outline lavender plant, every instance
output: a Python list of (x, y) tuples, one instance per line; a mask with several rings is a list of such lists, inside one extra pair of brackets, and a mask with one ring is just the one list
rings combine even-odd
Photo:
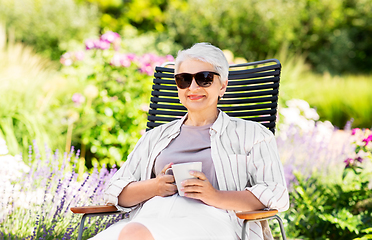
[(339, 159), (343, 159), (353, 151), (350, 145), (350, 138), (347, 132), (335, 129), (331, 123), (327, 121), (321, 122), (315, 109), (311, 108), (306, 101), (298, 99), (293, 99), (286, 102), (286, 107), (280, 107), (279, 112), (279, 118), (277, 138), (277, 142), (280, 156), (283, 164), (288, 186), (291, 187), (295, 180), (295, 172), (307, 178), (313, 175), (324, 176), (332, 175), (335, 179), (339, 177), (343, 169), (339, 163)]
[[(60, 154), (56, 151), (47, 150), (45, 159), (42, 159), (37, 144), (30, 148), (28, 164), (23, 163), (22, 158), (15, 158), (10, 155), (0, 155), (0, 161), (3, 169), (10, 169), (12, 172), (8, 174), (1, 174), (0, 179), (0, 239), (75, 239), (77, 236), (77, 230), (81, 216), (77, 214), (74, 215), (69, 209), (70, 207), (97, 204), (102, 204), (102, 198), (103, 190), (108, 181), (116, 171), (115, 167), (109, 171), (105, 168), (98, 169), (94, 168), (91, 173), (84, 173), (83, 176), (78, 176), (76, 164), (79, 158), (80, 151), (74, 151), (73, 147), (69, 153)], [(119, 217), (110, 217), (94, 218), (88, 219), (84, 233), (85, 238), (95, 235), (99, 231), (110, 225), (119, 219)], [(36, 159), (32, 159), (34, 155)]]

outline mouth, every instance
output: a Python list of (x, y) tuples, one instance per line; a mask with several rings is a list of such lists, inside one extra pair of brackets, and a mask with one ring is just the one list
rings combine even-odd
[(204, 98), (204, 95), (188, 95), (188, 97), (189, 99), (194, 101), (197, 100)]

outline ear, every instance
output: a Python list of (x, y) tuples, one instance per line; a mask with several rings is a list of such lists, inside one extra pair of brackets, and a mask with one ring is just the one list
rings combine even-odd
[(228, 80), (227, 80), (223, 82), (220, 89), (220, 95), (224, 95), (224, 94), (226, 91), (228, 83)]

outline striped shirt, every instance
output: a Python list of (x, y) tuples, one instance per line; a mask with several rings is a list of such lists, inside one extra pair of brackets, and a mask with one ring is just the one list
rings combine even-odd
[[(225, 113), (221, 111), (210, 129), (211, 147), (211, 152), (212, 158), (215, 168), (219, 189), (223, 191), (239, 191), (246, 190), (250, 191), (268, 208), (283, 211), (287, 210), (289, 206), (289, 198), (284, 177), (283, 168), (279, 158), (275, 138), (272, 132), (259, 123), (230, 117)], [(143, 135), (123, 165), (115, 174), (110, 181), (105, 192), (105, 200), (106, 204), (114, 205), (121, 211), (129, 212), (135, 209), (140, 210), (142, 204), (128, 208), (122, 207), (118, 205), (118, 197), (124, 187), (131, 182), (150, 179), (155, 160), (161, 151), (166, 148), (171, 141), (178, 136), (181, 127), (187, 116), (186, 114), (183, 118), (157, 127)], [(248, 239), (264, 239), (263, 234), (264, 229), (260, 222), (249, 223)], [(230, 216), (231, 221), (233, 221), (237, 235), (241, 238), (242, 220), (237, 218), (234, 211), (228, 211)]]

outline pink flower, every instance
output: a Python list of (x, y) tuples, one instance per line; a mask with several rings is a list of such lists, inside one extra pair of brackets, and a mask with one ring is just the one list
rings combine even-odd
[(128, 55), (123, 54), (119, 53), (115, 53), (114, 56), (111, 61), (110, 64), (113, 65), (117, 67), (121, 66), (125, 67), (129, 67), (131, 65), (131, 61), (128, 57)]
[(147, 104), (141, 104), (140, 109), (145, 112), (148, 112), (149, 110), (149, 105)]
[(137, 58), (137, 56), (133, 53), (129, 53), (128, 55), (127, 53), (127, 58), (131, 61), (135, 61)]
[(106, 32), (106, 33), (102, 35), (100, 39), (103, 41), (105, 41), (109, 43), (113, 43), (115, 40), (120, 38), (120, 35), (118, 33), (110, 31)]
[(84, 59), (85, 55), (86, 54), (82, 51), (78, 51), (74, 53), (75, 59), (79, 61), (82, 61)]
[(95, 42), (96, 40), (91, 39), (87, 39), (85, 42), (86, 50), (94, 49), (96, 47)]
[(131, 64), (131, 62), (125, 54), (121, 59), (120, 62), (121, 66), (125, 67), (129, 67)]
[(61, 56), (60, 60), (61, 64), (62, 64), (66, 66), (68, 66), (72, 65), (73, 61), (72, 59), (73, 55), (71, 53), (67, 52)]
[(357, 131), (361, 130), (358, 128), (354, 128), (353, 130), (352, 128), (352, 132), (351, 135), (355, 135)]
[(80, 105), (85, 101), (85, 97), (81, 94), (80, 93), (76, 93), (72, 96), (72, 100), (75, 104), (75, 105), (79, 106)]
[(111, 60), (110, 64), (114, 66), (118, 67), (122, 64), (120, 62), (121, 58), (121, 55), (123, 54), (117, 53), (116, 52)]
[(97, 47), (103, 50), (106, 50), (110, 48), (110, 43), (106, 41), (101, 41), (103, 40), (99, 41), (99, 47)]
[(172, 55), (166, 55), (165, 59), (166, 57), (166, 61), (173, 62), (174, 62), (175, 59), (174, 58)]
[(140, 67), (140, 72), (143, 73), (148, 74), (146, 75), (152, 76), (154, 72), (154, 69), (151, 64), (147, 63), (148, 64), (142, 64), (141, 69)]
[(365, 142), (365, 146), (367, 146), (369, 142), (372, 142), (372, 134), (370, 135), (366, 138), (361, 141), (364, 142)]
[(362, 163), (363, 161), (363, 157), (362, 159), (359, 155), (358, 157), (352, 158), (346, 158), (348, 159), (344, 160), (344, 163), (347, 165), (344, 167), (348, 168), (349, 167), (353, 167), (357, 162)]

